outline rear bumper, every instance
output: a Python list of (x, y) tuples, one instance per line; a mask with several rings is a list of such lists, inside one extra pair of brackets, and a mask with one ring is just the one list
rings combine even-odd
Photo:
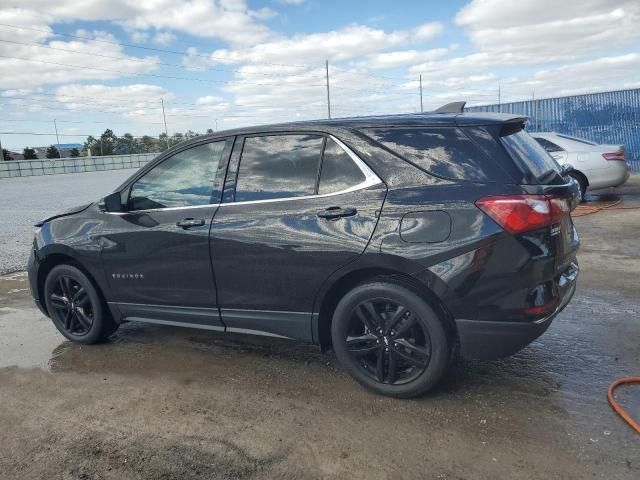
[(630, 173), (626, 162), (618, 161), (607, 162), (609, 165), (605, 168), (588, 171), (586, 174), (589, 181), (589, 186), (591, 190), (603, 188), (617, 187), (623, 184), (628, 180)]
[(570, 302), (575, 292), (578, 269), (577, 264), (572, 265), (573, 269), (570, 276), (562, 274), (556, 279), (560, 302), (554, 312), (538, 320), (530, 322), (496, 321), (474, 320), (457, 319), (456, 323), (460, 344), (460, 354), (467, 359), (493, 359), (512, 355), (531, 343), (545, 332), (553, 320), (566, 306)]

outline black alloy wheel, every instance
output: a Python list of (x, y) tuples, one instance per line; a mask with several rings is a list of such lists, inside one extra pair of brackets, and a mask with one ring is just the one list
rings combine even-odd
[(94, 322), (94, 307), (86, 289), (76, 280), (70, 276), (66, 275), (59, 275), (50, 295), (50, 302), (53, 308), (52, 315), (54, 321), (59, 324), (61, 328), (71, 335), (83, 336), (89, 332)]
[(44, 290), (44, 299), (49, 315), (57, 329), (68, 339), (87, 344), (95, 343), (106, 338), (116, 331), (118, 325), (112, 318), (98, 292), (88, 277), (80, 270), (74, 266), (65, 264), (54, 267), (49, 273), (45, 281)]
[(350, 316), (346, 339), (347, 350), (355, 363), (366, 374), (378, 382), (397, 385), (408, 383), (422, 374), (428, 366), (431, 355), (431, 341), (428, 333), (416, 315), (409, 310), (406, 306), (385, 298), (379, 298), (364, 301), (356, 306)]
[(425, 299), (411, 287), (385, 278), (382, 280), (361, 284), (350, 291), (340, 300), (334, 312), (331, 328), (333, 348), (340, 363), (358, 382), (377, 393), (400, 398), (409, 398), (421, 395), (435, 386), (445, 373), (451, 357), (452, 343), (446, 333), (442, 320)]

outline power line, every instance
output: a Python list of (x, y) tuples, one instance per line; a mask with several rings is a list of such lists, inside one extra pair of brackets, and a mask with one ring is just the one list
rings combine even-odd
[[(145, 46), (130, 43), (118, 42), (82, 36), (59, 32), (52, 30), (47, 30), (1, 23), (0, 27), (5, 27), (22, 30), (27, 30), (67, 37), (96, 42), (122, 46), (133, 48), (170, 54), (194, 56), (212, 60), (219, 60), (229, 62), (229, 58), (215, 56), (195, 53), (191, 53)], [(308, 68), (311, 65), (301, 64), (293, 64), (262, 62), (248, 62), (248, 63), (287, 67)]]
[[(149, 60), (135, 57), (129, 57), (125, 58), (121, 57), (93, 52), (82, 52), (77, 50), (61, 48), (34, 42), (21, 42), (4, 39), (0, 39), (0, 42), (26, 46), (33, 46), (58, 51), (117, 60), (124, 60), (169, 67), (178, 68), (189, 71), (189, 69), (183, 65), (179, 64), (175, 64)], [(206, 67), (205, 71), (214, 71), (230, 73), (239, 73), (243, 75), (259, 75), (267, 77), (274, 77), (281, 78), (283, 74), (274, 74), (259, 72), (252, 72), (244, 70), (232, 69), (225, 69), (214, 67)], [(308, 75), (308, 72), (304, 74), (284, 74), (288, 77), (303, 77)], [(184, 55), (190, 55), (188, 53)]]
[[(77, 65), (72, 65), (55, 62), (51, 62), (40, 60), (29, 59), (4, 55), (0, 55), (0, 58), (5, 58), (29, 62), (53, 65), (82, 70), (92, 70), (105, 72), (116, 73), (123, 75), (141, 76), (179, 80), (194, 81), (206, 83), (216, 83), (225, 84), (234, 83), (236, 82), (196, 78), (198, 77), (182, 77), (145, 73), (131, 72), (93, 67)], [(247, 85), (266, 86), (272, 86), (275, 84), (269, 83), (256, 83), (246, 82), (242, 82)], [(324, 84), (312, 85), (305, 85), (311, 87), (324, 87)]]

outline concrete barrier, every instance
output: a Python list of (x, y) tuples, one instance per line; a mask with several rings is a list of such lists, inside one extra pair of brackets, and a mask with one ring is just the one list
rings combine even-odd
[(122, 169), (139, 168), (143, 166), (158, 155), (158, 153), (150, 153), (146, 154), (115, 155), (109, 156), (96, 156), (50, 159), (0, 161), (0, 178), (32, 176), (60, 174)]

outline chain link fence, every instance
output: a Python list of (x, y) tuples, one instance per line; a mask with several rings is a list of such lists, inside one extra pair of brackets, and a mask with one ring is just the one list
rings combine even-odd
[(582, 138), (601, 144), (624, 144), (628, 163), (632, 171), (640, 173), (640, 89), (623, 90), (579, 95), (472, 107), (465, 109), (471, 112), (495, 112), (512, 113), (529, 117), (527, 131), (555, 132)]

